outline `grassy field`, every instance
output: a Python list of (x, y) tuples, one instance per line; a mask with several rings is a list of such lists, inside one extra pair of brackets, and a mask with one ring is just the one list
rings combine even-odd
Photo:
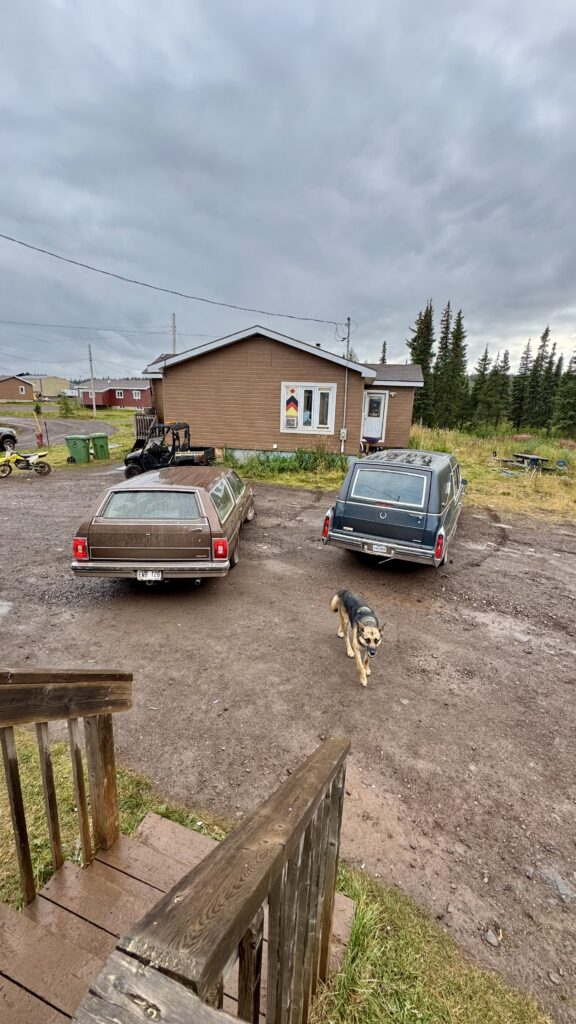
[[(357, 901), (357, 912), (344, 969), (320, 995), (313, 1013), (313, 1024), (486, 1024), (549, 1024), (547, 1020), (531, 1000), (510, 988), (499, 976), (474, 967), (443, 932), (413, 902), (396, 889), (385, 887), (364, 875), (341, 866), (338, 888)], [(147, 812), (153, 811), (221, 840), (231, 826), (223, 820), (161, 800), (145, 778), (120, 767), (118, 772), (121, 830), (126, 834), (132, 833)], [(38, 886), (47, 880), (51, 870), (35, 737), (25, 730), (18, 730), (17, 744), (30, 841)], [(58, 794), (62, 836), (67, 858), (78, 860), (77, 824), (68, 746), (60, 741), (52, 746)], [(19, 905), (19, 887), (5, 787), (0, 785), (0, 900)]]
[[(134, 443), (134, 411), (106, 409), (108, 410), (97, 410), (97, 415), (94, 421), (94, 432), (98, 431), (100, 422), (105, 422), (114, 426), (115, 430), (114, 434), (109, 436), (109, 444), (113, 445), (110, 451), (111, 461), (121, 461)], [(66, 444), (45, 446), (41, 450), (50, 451), (48, 460), (54, 470), (66, 468), (73, 471), (78, 467), (67, 463), (69, 453)], [(31, 418), (33, 414), (33, 403), (22, 403), (22, 408), (9, 407), (4, 414), (7, 419), (22, 418)], [(51, 419), (63, 419), (57, 405), (44, 405), (39, 418), (41, 423), (46, 419), (49, 433)], [(75, 423), (77, 419), (92, 419), (92, 409), (82, 409), (77, 416), (69, 417), (70, 434), (76, 434)], [(91, 460), (90, 465), (99, 465), (99, 461)], [(0, 403), (0, 421), (2, 417), (3, 408)]]
[[(550, 515), (576, 522), (576, 442), (566, 443), (534, 433), (528, 440), (515, 441), (513, 435), (494, 435), (481, 438), (461, 432), (413, 427), (411, 436), (410, 447), (457, 454), (461, 464), (463, 477), (468, 480), (466, 504), (495, 508), (503, 512)], [(309, 457), (311, 467), (307, 467), (305, 458), (284, 458), (278, 455), (252, 458), (239, 467), (242, 474), (252, 480), (296, 488), (333, 491), (339, 489), (346, 473), (345, 461), (339, 456), (311, 452), (300, 455)], [(523, 471), (501, 466), (493, 457), (494, 450), (499, 458), (506, 458), (519, 451), (526, 454), (538, 454), (548, 458), (552, 467), (560, 459), (564, 459), (568, 467), (565, 474), (542, 473), (531, 476)]]

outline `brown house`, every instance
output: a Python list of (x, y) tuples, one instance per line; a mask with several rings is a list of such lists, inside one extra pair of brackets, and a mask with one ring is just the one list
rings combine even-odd
[(31, 381), (16, 375), (0, 377), (0, 401), (4, 400), (19, 401), (30, 401), (34, 399), (35, 395), (35, 389)]
[(357, 453), (362, 438), (396, 448), (408, 444), (415, 387), (422, 387), (421, 367), (388, 364), (381, 367), (353, 362), (320, 347), (256, 326), (178, 354), (160, 356), (143, 372), (152, 382), (152, 402), (161, 420), (184, 420), (190, 423), (193, 441), (243, 451), (285, 451), (322, 446), (333, 452)]

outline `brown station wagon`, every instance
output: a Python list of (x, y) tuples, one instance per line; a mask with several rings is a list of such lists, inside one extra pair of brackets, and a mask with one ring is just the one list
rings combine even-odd
[(74, 560), (70, 566), (78, 576), (101, 576), (136, 579), (148, 583), (177, 578), (199, 579), (206, 577), (224, 576), (238, 562), (240, 528), (254, 517), (254, 499), (252, 489), (232, 470), (221, 467), (195, 467), (189, 466), (152, 471), (113, 486), (100, 499), (91, 514), (80, 526), (73, 543)]

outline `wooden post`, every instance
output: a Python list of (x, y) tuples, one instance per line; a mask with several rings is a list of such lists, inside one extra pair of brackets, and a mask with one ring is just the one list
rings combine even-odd
[(258, 1024), (259, 1020), (261, 976), (262, 962), (264, 913), (261, 907), (239, 945), (238, 1015), (239, 1018), (252, 1024)]
[(68, 722), (68, 726), (76, 802), (78, 814), (83, 861), (85, 866), (91, 862), (92, 856), (88, 810), (87, 806), (81, 747), (80, 749), (78, 718), (70, 718)]
[(26, 904), (32, 903), (36, 894), (22, 794), (13, 727), (0, 728), (0, 738), (13, 827), (21, 882), (21, 888)]
[(91, 803), (94, 847), (96, 851), (109, 849), (119, 837), (119, 824), (112, 714), (100, 714), (84, 718), (87, 764)]
[(311, 821), (304, 834), (298, 888), (297, 921), (296, 939), (294, 957), (295, 961), (291, 1024), (299, 1024), (303, 1021), (304, 1003), (304, 958), (307, 940), (312, 862), (312, 851), (314, 832), (314, 820)]
[(311, 985), (311, 993), (314, 997), (318, 983), (323, 923), (323, 911), (326, 894), (325, 884), (326, 880), (326, 871), (328, 848), (329, 822), (332, 803), (332, 784), (325, 793), (322, 810), (322, 822), (319, 852), (318, 897), (316, 923), (313, 946)]
[(49, 727), (47, 722), (36, 723), (36, 729), (42, 778), (44, 799), (52, 861), (55, 872), (63, 865), (63, 859), (57, 802), (49, 736)]
[(328, 804), (325, 798), (318, 808), (313, 823), (313, 841), (311, 876), (309, 892), (309, 900), (306, 944), (304, 954), (303, 1009), (303, 1022), (307, 1023), (314, 981), (313, 976), (314, 953), (318, 924), (320, 869), (321, 860), (324, 853), (322, 846), (322, 839), (326, 832)]
[(322, 921), (321, 942), (319, 966), (319, 976), (323, 983), (327, 981), (330, 958), (334, 903), (336, 885), (344, 793), (345, 789), (345, 766), (343, 765), (340, 769), (332, 785), (330, 815), (328, 829), (328, 844), (324, 884), (325, 892), (322, 911)]

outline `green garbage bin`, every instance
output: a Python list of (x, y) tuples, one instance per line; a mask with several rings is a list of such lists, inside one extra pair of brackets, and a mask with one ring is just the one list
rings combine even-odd
[(108, 435), (104, 433), (96, 433), (91, 435), (92, 444), (94, 453), (94, 458), (97, 460), (109, 459)]
[(89, 437), (82, 435), (72, 435), (65, 438), (70, 455), (68, 461), (78, 463), (85, 464), (89, 462), (90, 458)]

